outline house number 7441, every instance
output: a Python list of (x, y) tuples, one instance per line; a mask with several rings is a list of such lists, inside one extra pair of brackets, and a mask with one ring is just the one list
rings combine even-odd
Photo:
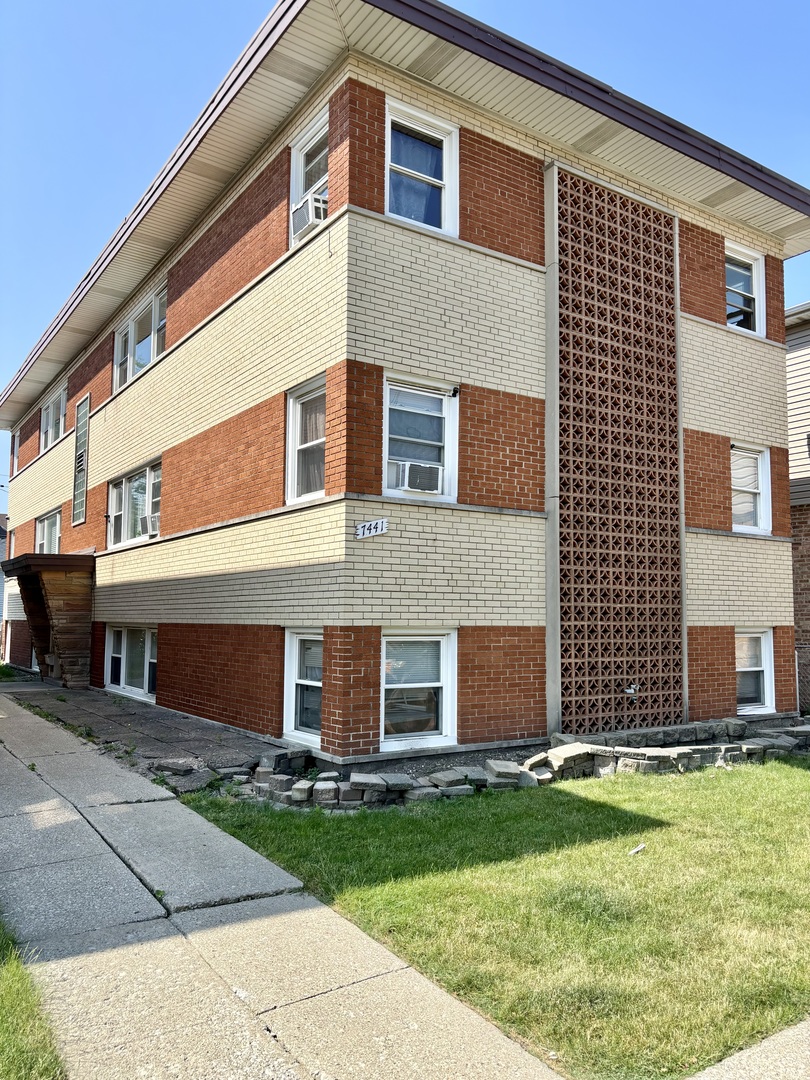
[(388, 532), (389, 519), (384, 518), (375, 520), (358, 523), (355, 527), (355, 538), (359, 540), (368, 538)]

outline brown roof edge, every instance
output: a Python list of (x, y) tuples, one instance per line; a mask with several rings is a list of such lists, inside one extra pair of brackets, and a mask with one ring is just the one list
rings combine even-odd
[(17, 577), (21, 575), (49, 570), (76, 572), (88, 571), (93, 572), (95, 565), (95, 556), (86, 554), (40, 554), (28, 553), (0, 563), (0, 567), (7, 578)]
[(433, 34), (501, 67), (582, 104), (703, 164), (710, 166), (793, 209), (810, 217), (810, 190), (657, 111), (616, 91), (611, 87), (435, 0), (364, 0), (369, 4)]

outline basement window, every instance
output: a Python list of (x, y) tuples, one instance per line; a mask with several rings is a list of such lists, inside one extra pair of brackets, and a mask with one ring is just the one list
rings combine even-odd
[(286, 737), (313, 747), (320, 747), (323, 664), (323, 639), (321, 631), (288, 632), (286, 638), (284, 731)]
[(745, 630), (737, 629), (735, 639), (737, 691), (737, 714), (762, 713), (773, 712), (775, 708), (774, 689), (773, 641), (771, 629)]
[(382, 681), (382, 726), (381, 749), (400, 750), (430, 745), (454, 744), (456, 735), (456, 632), (452, 631), (433, 635), (387, 633), (383, 638)]
[(157, 655), (158, 633), (156, 628), (136, 627), (108, 627), (107, 640), (106, 687), (121, 692), (145, 697), (154, 701), (157, 679)]

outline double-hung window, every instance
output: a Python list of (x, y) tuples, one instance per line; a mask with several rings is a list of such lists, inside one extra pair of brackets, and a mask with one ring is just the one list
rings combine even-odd
[(142, 537), (159, 535), (160, 528), (161, 468), (159, 462), (111, 483), (109, 487), (108, 520), (108, 546), (120, 545)]
[(755, 252), (732, 244), (727, 244), (725, 269), (726, 277), (726, 297), (727, 325), (761, 335), (765, 334), (764, 277), (764, 258)]
[(391, 215), (428, 226), (453, 235), (458, 235), (458, 128), (399, 103), (387, 102), (387, 145), (386, 212)]
[(433, 497), (454, 498), (457, 490), (456, 474), (458, 401), (456, 387), (441, 388), (391, 379), (386, 381), (384, 435), (386, 451), (385, 474), (385, 494), (415, 497)]
[(58, 554), (60, 550), (61, 536), (61, 511), (57, 510), (36, 520), (35, 550), (37, 554)]
[(294, 243), (327, 217), (328, 206), (328, 153), (329, 147), (328, 114), (322, 114), (302, 135), (292, 146), (291, 177), (291, 238)]
[(161, 355), (165, 349), (166, 327), (167, 293), (165, 288), (152, 296), (116, 334), (115, 353), (115, 390), (119, 389)]
[(454, 631), (435, 635), (387, 634), (383, 637), (382, 680), (382, 733), (381, 744), (384, 749), (404, 749), (426, 745), (442, 745), (454, 742), (456, 733), (456, 636)]
[(16, 475), (19, 465), (20, 433), (18, 429), (13, 435), (12, 442), (12, 455), (11, 474)]
[(323, 660), (323, 638), (320, 631), (287, 632), (286, 645), (285, 709), (284, 731), (287, 737), (314, 746), (320, 746)]
[(67, 388), (64, 387), (42, 407), (41, 414), (40, 439), (40, 452), (44, 452), (65, 434), (67, 394)]
[(325, 440), (326, 394), (324, 379), (320, 377), (290, 393), (288, 397), (287, 480), (287, 503), (323, 496), (325, 488)]
[(772, 631), (768, 629), (760, 630), (749, 630), (737, 629), (735, 636), (737, 694), (737, 713), (771, 712), (775, 709), (774, 692), (773, 649)]
[(734, 444), (731, 451), (732, 507), (732, 520), (733, 530), (738, 532), (769, 533), (771, 529), (770, 472), (769, 453), (767, 449), (747, 448)]
[(158, 634), (156, 628), (134, 627), (109, 627), (107, 641), (107, 664), (106, 683), (107, 687), (153, 699), (156, 692)]

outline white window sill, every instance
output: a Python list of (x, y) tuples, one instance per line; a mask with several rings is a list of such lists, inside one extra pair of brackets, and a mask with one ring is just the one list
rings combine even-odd
[(321, 500), (325, 497), (325, 490), (321, 490), (286, 499), (286, 505), (291, 506), (301, 506)]
[(148, 545), (157, 541), (161, 538), (159, 534), (158, 535), (146, 537), (139, 537), (132, 540), (125, 541), (115, 544), (108, 544), (106, 551), (113, 552), (135, 548)]
[(743, 327), (739, 327), (729, 324), (725, 324), (726, 328), (736, 333), (741, 334), (747, 337), (761, 340), (766, 339), (766, 334), (761, 331), (752, 331)]
[(114, 684), (106, 684), (104, 688), (107, 692), (123, 696), (148, 703), (155, 704), (156, 699), (156, 695), (147, 693), (130, 687), (119, 686)]
[(458, 239), (458, 230), (454, 230), (437, 227), (414, 219), (397, 215), (387, 210), (385, 216), (396, 222), (403, 223), (414, 226), (430, 234), (449, 237)]
[(431, 502), (444, 503), (452, 504), (457, 502), (457, 496), (453, 494), (444, 494), (425, 491), (415, 491), (400, 489), (393, 489), (383, 488), (383, 498), (407, 500), (427, 500)]
[(763, 705), (759, 706), (739, 707), (737, 711), (737, 716), (753, 715), (774, 714), (776, 711), (774, 705)]
[(771, 528), (767, 529), (744, 526), (736, 525), (732, 525), (732, 532), (736, 535), (744, 535), (764, 537), (770, 537), (772, 534)]
[(380, 743), (380, 751), (390, 753), (408, 750), (457, 745), (456, 737), (448, 735), (430, 735), (417, 738), (387, 739), (382, 739)]
[(299, 744), (313, 749), (320, 750), (321, 744), (321, 740), (319, 736), (313, 735), (296, 729), (292, 730), (285, 729), (282, 735), (283, 739), (289, 742)]

